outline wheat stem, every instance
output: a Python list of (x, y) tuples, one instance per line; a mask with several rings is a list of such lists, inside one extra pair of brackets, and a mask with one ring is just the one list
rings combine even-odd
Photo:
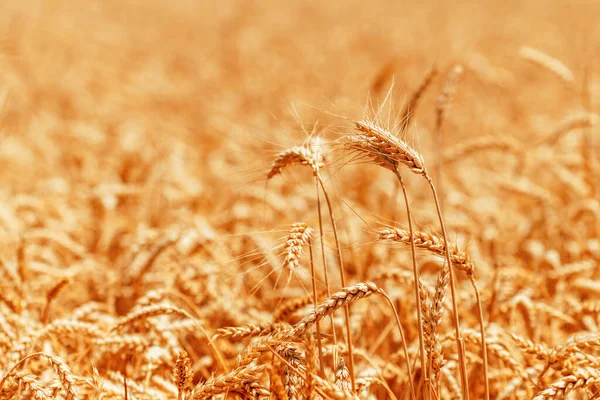
[[(324, 280), (326, 288), (327, 297), (331, 297), (330, 287), (328, 278), (327, 265), (325, 253), (324, 232), (323, 228), (320, 195), (319, 180), (317, 176), (315, 182), (316, 186), (317, 206), (318, 212), (319, 226), (321, 251), (322, 257), (324, 276)], [(333, 338), (334, 347), (338, 346), (337, 345), (337, 338), (334, 321), (332, 316), (330, 316), (331, 327)], [(333, 356), (333, 362), (335, 365), (335, 356)]]
[[(452, 306), (453, 308), (455, 333), (456, 333), (457, 348), (459, 359), (459, 366), (464, 400), (469, 400), (468, 383), (465, 358), (464, 345), (460, 332), (460, 323), (458, 311), (457, 298), (455, 286), (455, 278), (450, 255), (450, 251), (447, 239), (447, 234), (442, 212), (435, 187), (431, 178), (427, 175), (425, 175), (432, 191), (437, 212), (442, 231), (445, 249), (445, 255), (449, 270)], [(487, 376), (485, 378), (487, 381)]]
[[(316, 284), (316, 276), (313, 251), (312, 240), (311, 238), (309, 241), (309, 248), (311, 271), (311, 276), (313, 295), (313, 300), (314, 310), (315, 312), (318, 305), (318, 296)], [(320, 367), (319, 372), (321, 377), (325, 379), (325, 374), (324, 367), (322, 346), (321, 337), (320, 324), (316, 323), (317, 342), (319, 358), (319, 365)]]
[[(426, 362), (423, 329), (423, 322), (421, 304), (421, 297), (419, 281), (419, 276), (416, 257), (416, 250), (414, 240), (414, 235), (412, 218), (407, 191), (401, 175), (397, 167), (394, 171), (402, 189), (405, 202), (410, 234), (412, 263), (413, 269), (417, 316), (419, 339), (419, 347), (422, 373), (421, 374), (422, 380), (426, 375)], [(428, 393), (431, 398), (431, 386), (424, 382), (423, 389), (424, 391), (423, 395), (426, 400)]]
[[(338, 236), (336, 222), (333, 212), (332, 204), (319, 173), (315, 175), (321, 187), (328, 207), (330, 219), (332, 224), (338, 259), (340, 278), (342, 287), (346, 287), (345, 274), (343, 263), (343, 257)], [(352, 392), (356, 394), (356, 385), (354, 371), (354, 367), (353, 350), (351, 334), (349, 306), (347, 303), (344, 307), (346, 330), (347, 337), (348, 355), (349, 362), (348, 364), (352, 386)]]

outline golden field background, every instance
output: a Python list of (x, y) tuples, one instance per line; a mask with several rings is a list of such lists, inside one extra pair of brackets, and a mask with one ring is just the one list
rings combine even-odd
[[(439, 70), (401, 137), (422, 154), (440, 192), (449, 240), (471, 256), (481, 296), (487, 345), (490, 398), (596, 398), (600, 388), (599, 334), (600, 188), (597, 100), (599, 93), (600, 1), (420, 2), (290, 2), (28, 1), (0, 1), (0, 312), (0, 396), (7, 399), (76, 398), (176, 399), (181, 398), (345, 398), (354, 396), (339, 379), (340, 367), (331, 352), (348, 360), (343, 309), (334, 313), (338, 346), (334, 346), (329, 319), (322, 323), (325, 377), (318, 381), (308, 339), (281, 341), (257, 354), (247, 351), (311, 314), (311, 301), (287, 316), (291, 303), (312, 293), (307, 246), (293, 275), (282, 266), (288, 232), (292, 223), (304, 222), (313, 229), (316, 270), (322, 271), (315, 183), (306, 166), (291, 167), (267, 182), (267, 172), (279, 152), (306, 142), (313, 127), (327, 144), (323, 177), (332, 200), (343, 251), (347, 286), (371, 280), (393, 300), (406, 336), (413, 377), (409, 379), (400, 337), (388, 304), (377, 296), (353, 302), (350, 318), (355, 378), (366, 387), (357, 394), (360, 398), (411, 398), (410, 380), (417, 386), (417, 397), (463, 398), (449, 295), (435, 340), (446, 362), (431, 393), (423, 389), (410, 246), (377, 242), (376, 228), (408, 225), (402, 194), (393, 174), (363, 159), (356, 163), (341, 144), (359, 119), (371, 118), (388, 95), (380, 117), (390, 130), (433, 65)], [(477, 306), (469, 279), (456, 270), (457, 295), (464, 340), (470, 399), (486, 398)], [(420, 177), (404, 172), (417, 230), (441, 234), (429, 187)], [(456, 65), (463, 67), (440, 138), (435, 132), (436, 103)], [(418, 253), (420, 275), (430, 302), (444, 259), (422, 250)], [(341, 290), (332, 226), (324, 204), (325, 254), (333, 292)], [(572, 81), (522, 57), (524, 45), (555, 58), (571, 72)], [(245, 338), (207, 339), (227, 327), (248, 327), (266, 323)], [(184, 349), (189, 355), (191, 381), (178, 382), (177, 361)], [(284, 363), (292, 352), (303, 380)], [(319, 271), (318, 288), (325, 301), (323, 275)]]

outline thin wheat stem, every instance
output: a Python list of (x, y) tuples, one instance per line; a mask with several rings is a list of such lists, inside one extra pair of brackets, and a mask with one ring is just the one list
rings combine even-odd
[[(318, 172), (316, 175), (317, 180), (321, 187), (327, 204), (332, 225), (338, 258), (340, 277), (342, 287), (346, 287), (344, 267), (343, 266), (343, 257), (338, 236), (335, 218), (333, 212), (332, 204), (323, 182)], [(352, 386), (352, 392), (356, 394), (356, 385), (354, 371), (354, 367), (353, 350), (351, 334), (349, 305), (347, 303), (344, 307), (346, 328), (349, 364), (348, 364)]]
[[(309, 239), (309, 250), (310, 258), (313, 298), (315, 312), (318, 305), (318, 296), (316, 284), (316, 275), (313, 252), (312, 239)], [(320, 369), (319, 370), (320, 376), (325, 379), (325, 375), (323, 359), (323, 355), (321, 338), (320, 323), (316, 324), (317, 341), (319, 360)]]
[(480, 293), (477, 287), (474, 277), (470, 275), (470, 280), (475, 293), (480, 323), (480, 328), (482, 347), (482, 353), (484, 373), (484, 382), (485, 386), (486, 400), (490, 400), (489, 374), (488, 369), (487, 341), (486, 340), (483, 312), (480, 295)]
[(457, 298), (455, 286), (455, 278), (451, 260), (449, 247), (447, 239), (447, 234), (443, 217), (436, 189), (430, 177), (427, 174), (425, 177), (429, 184), (432, 191), (437, 212), (442, 231), (445, 249), (445, 256), (449, 271), (451, 293), (454, 318), (454, 322), (459, 360), (459, 365), (464, 399), (468, 400), (469, 396), (468, 383), (465, 358), (464, 345), (460, 332), (460, 323), (458, 311)]
[(398, 314), (397, 310), (392, 301), (386, 293), (379, 287), (378, 291), (386, 300), (389, 304), (391, 308), (393, 313), (400, 333), (403, 346), (403, 349), (407, 364), (409, 384), (411, 389), (411, 395), (413, 399), (417, 399), (415, 390), (413, 377), (407, 345), (404, 333)]
[[(324, 280), (326, 288), (327, 297), (331, 297), (331, 292), (328, 278), (327, 265), (325, 253), (324, 233), (322, 219), (321, 204), (320, 195), (319, 180), (317, 175), (314, 176), (317, 176), (315, 183), (316, 183), (316, 188), (317, 204), (319, 224), (320, 240), (322, 258), (324, 275)], [(330, 316), (331, 327), (332, 331), (334, 347), (335, 349), (337, 346), (337, 338), (333, 316)], [(335, 360), (335, 354), (333, 357), (333, 365), (337, 361)]]
[[(423, 322), (421, 304), (421, 296), (419, 283), (419, 276), (416, 257), (416, 250), (414, 240), (414, 233), (413, 229), (412, 218), (407, 191), (401, 175), (397, 167), (394, 171), (402, 189), (405, 202), (410, 234), (411, 247), (411, 251), (413, 270), (415, 291), (417, 314), (419, 338), (419, 345), (422, 374), (421, 373), (422, 380), (426, 375), (426, 366), (425, 351), (423, 329)], [(431, 388), (426, 381), (423, 386), (424, 398), (427, 399), (427, 394), (431, 397)]]

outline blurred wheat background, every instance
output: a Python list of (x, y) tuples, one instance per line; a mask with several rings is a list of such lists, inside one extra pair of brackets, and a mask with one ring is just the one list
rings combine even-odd
[[(600, 394), (600, 264), (600, 140), (597, 136), (600, 44), (599, 1), (274, 1), (4, 1), (0, 5), (0, 399), (134, 399), (273, 398), (277, 399), (410, 398), (447, 399), (597, 398)], [(440, 198), (448, 244), (426, 179), (409, 172), (404, 162), (356, 145), (377, 130), (389, 132), (422, 157)], [(414, 222), (411, 234), (400, 181), (389, 170), (403, 174)], [(443, 257), (447, 250), (454, 266), (451, 276)], [(454, 300), (459, 309), (460, 329), (455, 325)], [(413, 270), (411, 242), (418, 247)]]

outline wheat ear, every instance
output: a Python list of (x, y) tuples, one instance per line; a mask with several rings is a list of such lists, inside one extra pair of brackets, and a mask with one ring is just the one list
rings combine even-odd
[(435, 171), (436, 182), (438, 183), (441, 196), (443, 202), (444, 196), (442, 174), (444, 162), (442, 156), (443, 140), (443, 126), (449, 114), (458, 82), (463, 73), (463, 67), (459, 64), (453, 67), (449, 74), (443, 87), (442, 91), (438, 97), (436, 104), (435, 140), (436, 142), (436, 158), (434, 171)]
[(411, 365), (408, 353), (408, 348), (403, 329), (393, 302), (385, 292), (371, 281), (362, 282), (346, 287), (332, 295), (323, 302), (311, 313), (298, 322), (288, 334), (282, 336), (282, 339), (304, 336), (314, 325), (323, 319), (328, 316), (332, 316), (335, 311), (340, 308), (345, 307), (358, 300), (364, 298), (377, 294), (381, 295), (385, 298), (393, 312), (401, 337), (403, 344), (403, 349), (406, 357), (409, 382), (411, 389), (412, 399), (416, 398)]
[(177, 359), (176, 364), (174, 371), (175, 380), (178, 390), (178, 400), (182, 400), (183, 396), (188, 392), (191, 385), (192, 380), (193, 376), (192, 364), (188, 354), (186, 351), (182, 350), (179, 354)]
[(344, 361), (343, 357), (340, 357), (334, 374), (335, 378), (335, 383), (340, 389), (350, 391), (351, 387), (349, 373), (348, 369)]
[(303, 146), (294, 146), (279, 153), (277, 155), (275, 159), (272, 163), (271, 167), (267, 173), (267, 181), (277, 175), (282, 173), (287, 167), (295, 165), (308, 165), (313, 171), (317, 171), (324, 166), (323, 159), (318, 157), (315, 153), (315, 149), (309, 143)]
[(294, 346), (288, 345), (281, 351), (281, 355), (287, 362), (283, 368), (283, 383), (287, 394), (288, 400), (299, 400), (301, 395), (301, 387), (303, 384), (303, 380), (295, 372), (291, 370), (287, 363), (302, 372), (305, 367), (303, 361), (299, 352)]
[(268, 323), (256, 324), (249, 324), (237, 327), (229, 327), (217, 329), (211, 340), (212, 341), (223, 338), (227, 338), (236, 340), (251, 337), (263, 336), (279, 332), (285, 329), (286, 324), (275, 322), (266, 322)]
[[(270, 169), (267, 173), (267, 180), (280, 173), (287, 167), (296, 164), (306, 165), (310, 167), (316, 180), (316, 186), (317, 204), (319, 220), (319, 227), (324, 273), (324, 278), (328, 296), (330, 293), (325, 254), (324, 239), (320, 201), (320, 188), (322, 189), (328, 206), (330, 218), (332, 223), (338, 255), (338, 259), (342, 286), (345, 286), (345, 276), (343, 266), (343, 260), (338, 238), (336, 225), (331, 202), (323, 182), (321, 178), (320, 171), (324, 166), (324, 155), (320, 148), (320, 144), (314, 139), (308, 141), (304, 146), (295, 146), (278, 154)], [(350, 325), (350, 318), (349, 309), (345, 308), (345, 317), (347, 337), (349, 349), (349, 363), (353, 388), (355, 387), (354, 380), (354, 369)], [(336, 343), (335, 328), (333, 317), (331, 321), (334, 343)]]
[(70, 278), (63, 278), (53, 285), (47, 293), (46, 298), (46, 303), (42, 313), (41, 319), (44, 324), (48, 322), (50, 306), (52, 302), (59, 294), (62, 289), (70, 283)]
[(419, 101), (424, 94), (430, 86), (438, 74), (438, 69), (434, 64), (427, 73), (419, 86), (412, 95), (405, 110), (402, 114), (401, 120), (402, 122), (402, 131), (404, 131), (408, 128), (411, 119), (414, 115), (419, 104)]
[(437, 330), (441, 322), (444, 309), (444, 304), (449, 281), (449, 266), (444, 265), (438, 277), (435, 287), (435, 292), (431, 302), (431, 306), (427, 312), (426, 336), (428, 340), (428, 351), (430, 359), (430, 380), (437, 382), (439, 387), (439, 372), (444, 364), (442, 348)]
[[(399, 228), (385, 228), (377, 231), (378, 235), (378, 240), (387, 240), (409, 245), (414, 244), (417, 248), (425, 250), (440, 256), (445, 256), (447, 248), (442, 237), (435, 234), (422, 231), (414, 231), (412, 241), (409, 231)], [(466, 252), (461, 250), (456, 245), (452, 244), (449, 248), (451, 263), (454, 267), (462, 271), (468, 276), (472, 276), (474, 272), (474, 268), (470, 258)]]
[(524, 59), (532, 63), (544, 68), (553, 73), (566, 83), (570, 85), (574, 84), (575, 80), (573, 73), (566, 65), (559, 60), (544, 53), (539, 50), (527, 46), (523, 46), (520, 50), (520, 56)]
[(259, 376), (265, 368), (264, 366), (246, 366), (244, 365), (237, 368), (229, 373), (210, 379), (195, 389), (192, 395), (192, 399), (198, 400), (211, 398), (216, 395), (231, 391), (243, 395), (241, 396), (253, 395), (261, 399), (268, 399), (270, 394), (259, 382)]
[(313, 233), (313, 229), (309, 227), (306, 223), (294, 223), (289, 232), (285, 245), (285, 256), (283, 264), (283, 267), (289, 270), (290, 274), (299, 268), (299, 261), (303, 246), (308, 244)]
[(7, 378), (15, 373), (19, 367), (28, 361), (29, 359), (37, 357), (45, 358), (50, 364), (60, 379), (65, 390), (72, 399), (78, 399), (75, 383), (75, 378), (68, 366), (61, 358), (42, 352), (37, 352), (29, 355), (23, 358), (8, 371), (0, 382), (0, 389), (2, 389)]
[[(439, 220), (442, 230), (447, 265), (452, 265), (449, 248), (447, 241), (447, 234), (437, 192), (432, 180), (426, 169), (422, 155), (412, 148), (408, 144), (377, 124), (366, 121), (355, 122), (355, 127), (359, 134), (349, 138), (349, 144), (351, 148), (361, 151), (372, 157), (377, 164), (393, 171), (401, 164), (405, 165), (412, 172), (422, 176), (427, 180), (433, 195)], [(464, 358), (464, 348), (460, 334), (460, 326), (453, 268), (450, 268), (450, 283), (456, 335), (463, 392), (464, 397), (468, 400), (468, 384), (466, 366)], [(484, 366), (484, 380), (488, 382), (487, 366)]]
[(600, 374), (595, 370), (588, 368), (578, 368), (570, 374), (563, 377), (539, 392), (533, 397), (533, 400), (563, 399), (572, 391), (589, 387), (591, 385), (600, 383)]

